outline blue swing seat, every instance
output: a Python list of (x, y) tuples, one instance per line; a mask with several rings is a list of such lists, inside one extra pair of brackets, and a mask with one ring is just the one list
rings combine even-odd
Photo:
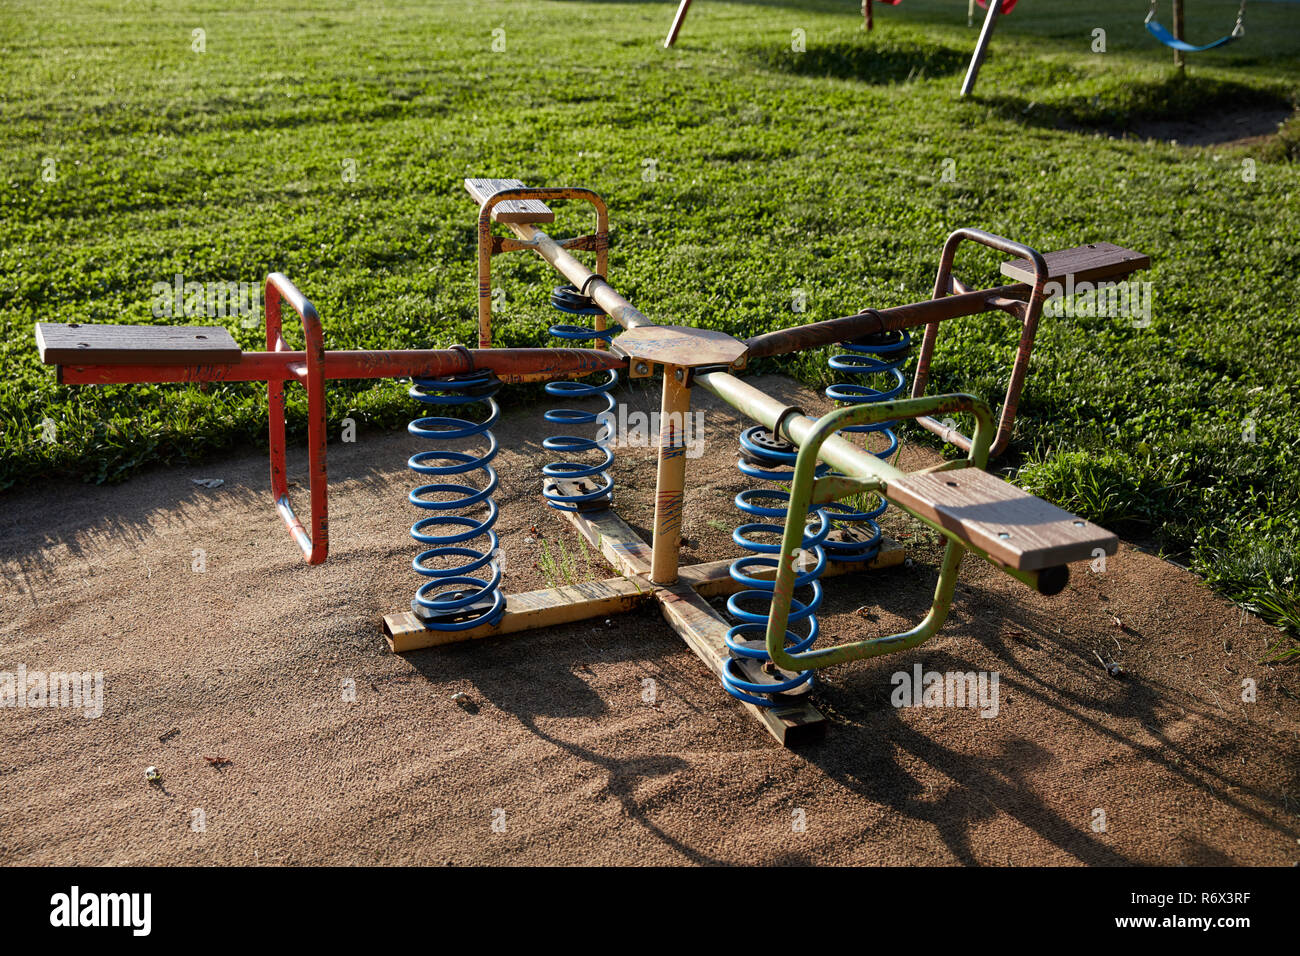
[(1218, 39), (1208, 44), (1199, 46), (1190, 44), (1177, 38), (1159, 22), (1153, 19), (1148, 19), (1145, 24), (1146, 30), (1162, 44), (1172, 49), (1188, 53), (1203, 52), (1227, 45), (1240, 37), (1245, 32), (1240, 27), (1234, 28), (1233, 32)]

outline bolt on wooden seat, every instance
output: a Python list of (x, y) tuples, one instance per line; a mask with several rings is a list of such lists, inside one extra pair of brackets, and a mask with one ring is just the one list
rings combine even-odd
[(163, 326), (40, 322), (36, 327), (36, 339), (42, 363), (59, 365), (205, 365), (237, 363), (243, 353), (227, 329), (219, 326)]
[(967, 468), (949, 471), (913, 474), (889, 483), (886, 494), (889, 500), (946, 528), (1006, 566), (1017, 570), (1036, 571), (1097, 557), (1098, 553), (1114, 554), (1118, 547), (1118, 536), (977, 468)]

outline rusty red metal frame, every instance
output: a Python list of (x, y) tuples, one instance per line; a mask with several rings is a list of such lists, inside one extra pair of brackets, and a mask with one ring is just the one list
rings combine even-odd
[[(325, 381), (338, 378), (437, 377), (489, 370), (505, 382), (516, 383), (585, 376), (598, 371), (627, 367), (627, 359), (608, 351), (576, 348), (472, 350), (462, 347), (440, 350), (325, 351), (322, 323), (313, 304), (282, 274), (272, 273), (265, 282), (266, 352), (242, 353), (237, 362), (211, 365), (163, 366), (143, 364), (59, 365), (59, 382), (69, 384), (267, 381), (268, 415), (272, 496), (278, 513), (309, 564), (321, 564), (328, 556), (328, 519)], [(286, 462), (285, 384), (291, 381), (302, 382), (308, 393), (309, 518), (305, 528), (290, 499)], [(290, 350), (282, 334), (282, 304), (286, 301), (298, 316), (304, 332), (304, 351)]]
[[(304, 331), (305, 361), (289, 361), (282, 366), (287, 376), (268, 379), (268, 413), (272, 494), (276, 507), (291, 535), (310, 564), (321, 564), (328, 555), (328, 525), (325, 382), (326, 378), (326, 355), (320, 319), (312, 303), (283, 274), (273, 273), (267, 278), (265, 291), (266, 340), (269, 353), (282, 354), (290, 351), (282, 336), (281, 305), (286, 300), (298, 315)], [(291, 378), (302, 381), (308, 393), (308, 431), (310, 534), (295, 513), (289, 494), (286, 471), (285, 410), (285, 383)], [(508, 350), (514, 352), (513, 361), (501, 364), (521, 366), (537, 372), (538, 356), (519, 354), (527, 350)], [(461, 359), (457, 371), (467, 372), (476, 369), (475, 357), (468, 349), (446, 350)], [(602, 361), (604, 353), (597, 353), (600, 359), (584, 361), (585, 355), (577, 356), (577, 368), (590, 371), (592, 366), (601, 367), (626, 363)], [(503, 352), (499, 351), (477, 368), (496, 365)], [(357, 353), (370, 361), (370, 372), (376, 364), (372, 355)], [(394, 374), (412, 374), (409, 366), (396, 370)], [(544, 354), (561, 350), (542, 350)]]
[(907, 329), (1002, 308), (1001, 304), (1029, 294), (1029, 286), (1021, 283), (973, 291), (958, 282), (955, 294), (904, 305), (879, 309), (865, 309), (858, 313), (804, 325), (775, 330), (752, 337), (746, 341), (749, 358), (771, 357), (826, 346), (881, 332)]
[[(1044, 289), (1050, 273), (1044, 257), (1030, 247), (979, 229), (961, 228), (948, 235), (943, 250), (931, 300), (878, 310), (864, 310), (857, 314), (762, 334), (747, 340), (750, 358), (778, 355), (820, 347), (877, 333), (926, 326), (913, 381), (912, 397), (920, 397), (924, 394), (940, 322), (990, 311), (1004, 311), (1022, 320), (1022, 331), (991, 453), (994, 457), (1004, 451), (1009, 442), (1045, 296)], [(1018, 283), (974, 291), (951, 274), (957, 247), (967, 240), (1025, 258), (1033, 264), (1035, 278), (1033, 284)], [(931, 418), (916, 418), (917, 423), (969, 453), (971, 441), (966, 435)]]
[[(1027, 373), (1037, 327), (1041, 315), (1049, 269), (1043, 256), (1028, 246), (978, 229), (961, 228), (950, 234), (943, 247), (932, 299), (942, 301), (954, 290), (965, 291), (967, 287), (952, 278), (952, 268), (958, 245), (968, 240), (1008, 254), (1018, 255), (1031, 262), (1034, 270), (1034, 280), (1027, 301), (1022, 301), (1011, 295), (997, 294), (984, 296), (987, 306), (1013, 314), (1022, 321), (1022, 330), (994, 440), (990, 449), (991, 456), (1002, 454), (1010, 440), (1020, 396)], [(939, 320), (927, 323), (913, 379), (912, 397), (920, 397), (925, 394), (930, 365), (939, 330)], [(915, 419), (917, 423), (966, 452), (971, 451), (972, 441), (968, 436), (928, 416)]]
[(308, 431), (310, 534), (295, 514), (290, 500), (286, 472), (285, 412), (285, 379), (277, 378), (268, 381), (268, 413), (272, 494), (276, 507), (291, 535), (310, 564), (321, 564), (328, 554), (328, 520), (326, 454), (326, 422), (323, 331), (316, 309), (284, 275), (272, 272), (267, 278), (265, 288), (266, 343), (269, 351), (286, 352), (288, 348), (281, 334), (281, 302), (287, 301), (300, 318), (305, 340), (305, 362), (289, 364), (288, 368), (304, 385), (308, 394)]
[[(324, 352), (324, 379), (357, 379), (443, 376), (490, 368), (505, 383), (537, 382), (577, 376), (626, 365), (626, 361), (600, 350), (560, 348), (458, 349), (425, 350), (333, 350)], [(256, 382), (299, 379), (298, 369), (308, 360), (305, 351), (282, 351), (244, 352), (237, 363), (206, 365), (84, 364), (59, 366), (59, 383), (79, 385), (161, 383)]]

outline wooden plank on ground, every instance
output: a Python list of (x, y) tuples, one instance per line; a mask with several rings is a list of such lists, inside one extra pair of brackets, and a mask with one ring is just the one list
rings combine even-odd
[(1118, 546), (1117, 536), (976, 467), (956, 471), (910, 475), (889, 483), (885, 496), (892, 502), (939, 524), (982, 550), (1001, 563), (1017, 570), (1039, 570), (1082, 560), (1093, 560), (1099, 548), (1104, 554), (1114, 554)]
[[(680, 583), (672, 587), (659, 589), (654, 593), (666, 620), (710, 670), (718, 678), (730, 655), (723, 638), (730, 627), (705, 600), (688, 585)], [(792, 697), (790, 705), (767, 708), (736, 700), (744, 707), (784, 746), (791, 747), (824, 737), (826, 720), (805, 698)]]
[[(1149, 256), (1104, 241), (1045, 254), (1044, 259), (1049, 269), (1048, 281), (1065, 282), (1067, 276), (1072, 276), (1074, 284), (1121, 278), (1139, 270), (1150, 268)], [(1001, 263), (1001, 272), (1012, 279), (1033, 285), (1034, 277), (1033, 264), (1025, 258)]]
[[(492, 212), (492, 219), (497, 222), (522, 224), (543, 223), (550, 223), (554, 221), (554, 212), (541, 200), (508, 200), (496, 205)], [(521, 181), (514, 179), (474, 178), (465, 180), (466, 189), (480, 207), (491, 195), (506, 189), (525, 188)]]
[(219, 326), (167, 326), (37, 322), (36, 339), (42, 363), (47, 364), (111, 365), (116, 364), (143, 365), (193, 365), (232, 364), (240, 361), (242, 352), (227, 329)]
[(485, 625), (458, 631), (430, 631), (414, 613), (407, 611), (385, 616), (382, 630), (391, 650), (399, 653), (424, 648), (544, 628), (630, 610), (652, 596), (653, 587), (648, 580), (632, 577), (620, 577), (523, 593), (508, 596), (505, 612), (496, 626)]
[[(733, 559), (728, 559), (681, 567), (679, 571), (679, 583), (690, 585), (703, 597), (728, 596), (746, 588), (730, 577), (729, 569)], [(864, 571), (875, 570), (896, 566), (902, 563), (906, 556), (905, 548), (892, 538), (884, 537), (877, 558), (867, 562), (843, 562), (829, 561), (822, 575), (823, 579)], [(749, 573), (756, 577), (762, 577), (761, 569), (752, 569)]]
[(596, 512), (561, 512), (594, 547), (598, 548), (615, 569), (626, 575), (646, 575), (650, 574), (652, 548), (642, 540), (630, 526), (611, 509)]

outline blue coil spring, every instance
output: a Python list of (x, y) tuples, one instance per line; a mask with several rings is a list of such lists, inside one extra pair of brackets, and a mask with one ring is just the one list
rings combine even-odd
[[(734, 501), (741, 511), (757, 520), (740, 525), (733, 533), (733, 542), (751, 553), (732, 562), (729, 576), (745, 588), (729, 598), (726, 609), (741, 622), (726, 633), (725, 640), (731, 654), (721, 674), (724, 689), (734, 697), (760, 706), (773, 707), (779, 702), (766, 695), (800, 693), (812, 688), (813, 670), (777, 676), (763, 644), (773, 597), (774, 579), (755, 577), (756, 570), (777, 568), (780, 540), (789, 510), (790, 493), (784, 489), (756, 488), (739, 492)], [(810, 588), (808, 600), (792, 599), (786, 638), (788, 651), (796, 653), (811, 649), (820, 631), (816, 615), (823, 596), (820, 578), (827, 564), (826, 540), (832, 525), (824, 510), (812, 507), (808, 512), (816, 525), (807, 525), (801, 541), (802, 555), (813, 559), (813, 567), (801, 571), (795, 578), (795, 590)], [(753, 427), (741, 433), (739, 470), (748, 477), (764, 481), (786, 483), (792, 481), (797, 449), (760, 427)], [(776, 535), (776, 543), (756, 539), (754, 535)], [(752, 667), (745, 674), (743, 664), (757, 662), (758, 672)], [(818, 465), (817, 475), (827, 474), (828, 466)], [(797, 633), (793, 626), (806, 626), (806, 633)]]
[[(546, 393), (562, 399), (575, 401), (592, 398), (604, 398), (605, 407), (597, 411), (568, 408), (551, 409), (544, 414), (545, 422), (566, 426), (598, 425), (595, 437), (586, 437), (564, 434), (547, 437), (543, 442), (544, 449), (570, 456), (596, 453), (601, 459), (595, 463), (566, 460), (555, 461), (543, 467), (543, 495), (551, 507), (564, 511), (593, 510), (608, 506), (615, 485), (609, 470), (615, 458), (610, 445), (615, 425), (607, 416), (616, 406), (616, 401), (610, 392), (618, 381), (618, 370), (610, 370), (594, 383), (566, 380), (546, 383)], [(602, 309), (572, 286), (559, 286), (553, 292), (550, 300), (553, 307), (568, 315), (589, 316), (604, 314)], [(599, 341), (603, 346), (613, 338), (614, 329), (597, 330), (593, 327), (559, 323), (550, 328), (550, 334), (568, 343)], [(559, 481), (578, 482), (577, 489), (560, 490)]]
[[(439, 513), (418, 520), (409, 531), (414, 540), (428, 547), (414, 558), (413, 570), (428, 580), (417, 589), (411, 608), (430, 630), (454, 631), (499, 622), (507, 603), (500, 587), (502, 575), (498, 538), (494, 529), (499, 509), (492, 497), (498, 485), (498, 475), (490, 463), (500, 449), (491, 429), (500, 417), (500, 409), (493, 397), (503, 384), (489, 371), (441, 378), (414, 378), (408, 395), (432, 410), (463, 413), (461, 406), (485, 405), (488, 413), (482, 422), (444, 414), (418, 418), (409, 423), (408, 432), (421, 439), (438, 442), (485, 436), (488, 448), (480, 454), (450, 450), (427, 450), (411, 456), (407, 466), (422, 476), (433, 476), (435, 482), (421, 485), (410, 492), (409, 501), (418, 508)], [(465, 558), (464, 563), (446, 569), (428, 564), (440, 558)], [(467, 483), (474, 472), (481, 472), (482, 487)], [(483, 511), (487, 514), (481, 518), (448, 512)], [(454, 495), (449, 501), (427, 495)], [(470, 547), (477, 539), (486, 539), (485, 543)], [(460, 480), (439, 481), (455, 476)], [(474, 573), (487, 568), (481, 577)]]
[[(907, 361), (912, 343), (910, 335), (906, 330), (879, 333), (840, 344), (846, 352), (831, 356), (828, 363), (832, 370), (860, 378), (887, 377), (888, 383), (882, 389), (857, 382), (836, 383), (825, 390), (825, 395), (841, 405), (850, 405), (890, 401), (904, 392), (906, 380), (902, 367)], [(875, 507), (858, 510), (839, 501), (822, 506), (834, 523), (847, 531), (844, 535), (834, 534), (823, 544), (832, 560), (843, 562), (862, 562), (874, 559), (879, 552), (883, 534), (876, 520), (885, 512), (888, 503), (881, 497)], [(887, 448), (871, 452), (883, 460), (897, 451), (899, 441), (894, 428), (899, 422), (892, 420), (883, 422), (846, 428), (842, 432), (859, 433), (879, 433), (887, 439)]]

